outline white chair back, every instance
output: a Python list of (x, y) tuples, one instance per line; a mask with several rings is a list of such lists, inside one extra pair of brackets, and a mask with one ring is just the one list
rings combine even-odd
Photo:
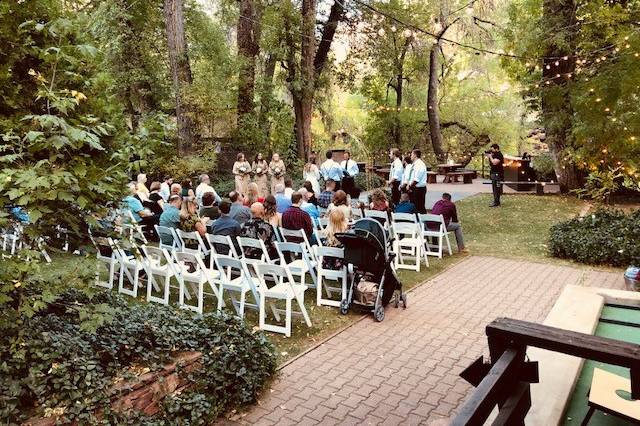
[(393, 212), (391, 213), (392, 221), (395, 222), (402, 222), (417, 223), (417, 217), (415, 214), (407, 213), (397, 213)]
[(208, 250), (203, 241), (200, 235), (197, 231), (187, 232), (183, 231), (179, 229), (175, 229), (176, 233), (179, 239), (182, 252), (194, 254), (201, 256), (205, 256), (208, 252)]
[(248, 264), (271, 263), (272, 261), (269, 257), (268, 252), (264, 243), (261, 239), (257, 239), (246, 237), (236, 237), (240, 247), (239, 257)]
[(381, 211), (369, 209), (365, 209), (364, 212), (364, 216), (368, 218), (373, 218), (377, 220), (382, 223), (382, 224), (387, 230), (389, 227), (389, 217), (387, 212), (385, 211)]
[(207, 233), (206, 238), (209, 243), (210, 248), (212, 252), (218, 255), (227, 255), (237, 259), (241, 256), (237, 253), (236, 247), (232, 240), (230, 236), (220, 235), (213, 235)]
[(355, 220), (363, 218), (363, 212), (361, 208), (356, 208), (352, 207), (351, 210), (351, 216), (353, 220)]
[(222, 285), (228, 285), (233, 281), (240, 281), (249, 287), (254, 297), (255, 302), (259, 300), (259, 296), (258, 289), (249, 269), (247, 263), (242, 260), (226, 255), (219, 255), (215, 256), (211, 256), (215, 258), (215, 265), (220, 275), (219, 279)]
[(159, 247), (166, 249), (170, 251), (174, 250), (178, 250), (181, 248), (180, 244), (180, 240), (177, 235), (176, 231), (174, 228), (157, 225), (154, 225), (157, 234), (159, 238)]

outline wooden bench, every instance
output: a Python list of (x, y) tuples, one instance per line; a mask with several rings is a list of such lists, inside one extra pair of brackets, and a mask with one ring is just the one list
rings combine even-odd
[(461, 175), (464, 184), (471, 184), (473, 179), (474, 174), (477, 174), (473, 171), (455, 171), (451, 172), (447, 172), (445, 176), (444, 183), (455, 183), (459, 182), (459, 178)]
[(427, 183), (432, 184), (436, 184), (437, 182), (437, 177), (438, 173), (436, 172), (431, 171), (427, 171)]

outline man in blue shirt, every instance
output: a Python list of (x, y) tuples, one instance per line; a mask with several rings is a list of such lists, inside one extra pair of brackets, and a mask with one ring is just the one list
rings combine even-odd
[(425, 163), (421, 159), (421, 151), (417, 149), (414, 149), (411, 154), (412, 162), (412, 181), (410, 185), (414, 193), (413, 198), (415, 201), (417, 212), (422, 214), (426, 213), (425, 201), (427, 189), (426, 187), (427, 183), (427, 171)]
[(415, 206), (410, 200), (409, 194), (407, 192), (403, 192), (400, 197), (400, 202), (396, 205), (395, 209), (395, 213), (406, 213), (415, 214), (416, 210)]
[(325, 190), (321, 192), (318, 196), (318, 206), (326, 209), (332, 203), (336, 188), (335, 190), (336, 183), (331, 179), (325, 181)]
[(400, 190), (400, 185), (402, 184), (404, 172), (404, 168), (402, 163), (400, 150), (397, 148), (395, 148), (390, 151), (389, 156), (391, 160), (391, 165), (389, 175), (388, 183), (391, 187), (392, 201), (395, 206), (400, 202), (401, 195)]
[(327, 151), (326, 154), (327, 161), (323, 162), (320, 168), (320, 172), (322, 175), (325, 182), (330, 179), (335, 182), (335, 189), (336, 191), (340, 189), (340, 185), (343, 175), (343, 170), (338, 163), (333, 160), (332, 157), (333, 155), (331, 151)]
[[(179, 195), (170, 195), (168, 202), (165, 206), (164, 210), (159, 219), (159, 225), (163, 227), (173, 228), (175, 229), (179, 227), (180, 223), (180, 210), (182, 202), (182, 197)], [(163, 243), (169, 245), (173, 244), (173, 242), (171, 234), (161, 233), (160, 237)]]
[(300, 208), (307, 213), (308, 213), (314, 223), (316, 219), (320, 217), (319, 211), (315, 205), (309, 202), (309, 199), (312, 194), (306, 188), (302, 188), (297, 191), (302, 195), (302, 202)]
[(281, 183), (275, 185), (275, 189), (276, 209), (278, 213), (284, 213), (291, 205), (291, 198), (286, 196), (284, 192), (286, 187)]
[(214, 221), (211, 226), (211, 234), (216, 235), (231, 236), (233, 241), (240, 233), (241, 228), (238, 221), (230, 217), (231, 203), (224, 199), (220, 204), (220, 217)]
[(230, 199), (232, 203), (231, 208), (229, 215), (232, 219), (236, 220), (242, 226), (246, 222), (252, 218), (252, 214), (250, 209), (243, 204), (244, 198), (242, 194), (236, 191), (232, 191), (229, 195)]

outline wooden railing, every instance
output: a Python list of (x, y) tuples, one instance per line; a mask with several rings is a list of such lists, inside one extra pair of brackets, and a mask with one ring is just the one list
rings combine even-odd
[(631, 393), (632, 399), (640, 399), (640, 346), (612, 339), (575, 332), (524, 321), (505, 318), (500, 318), (495, 320), (486, 327), (491, 360), (491, 364), (485, 364), (481, 357), (460, 375), (476, 387), (475, 391), (463, 406), (453, 421), (451, 425), (483, 425), (497, 405), (499, 413), (492, 425), (524, 425), (524, 420), (531, 406), (530, 384), (538, 382), (538, 363), (525, 360), (527, 346), (531, 346), (601, 362), (630, 368)]

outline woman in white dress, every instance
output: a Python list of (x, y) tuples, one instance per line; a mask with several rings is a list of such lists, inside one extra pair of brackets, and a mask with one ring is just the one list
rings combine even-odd
[(237, 160), (234, 164), (232, 171), (235, 177), (235, 190), (243, 195), (247, 193), (247, 187), (249, 183), (250, 179), (251, 166), (248, 161), (247, 162), (243, 153), (237, 153)]
[(321, 192), (319, 183), (320, 175), (319, 169), (316, 164), (316, 158), (315, 154), (311, 154), (308, 161), (304, 166), (303, 171), (303, 179), (310, 182), (312, 186), (314, 194), (318, 196)]

